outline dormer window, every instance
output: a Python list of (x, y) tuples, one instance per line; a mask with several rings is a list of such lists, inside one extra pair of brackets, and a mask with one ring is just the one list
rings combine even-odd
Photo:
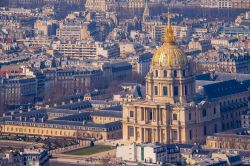
[(206, 109), (203, 109), (202, 112), (202, 116), (205, 117), (207, 116), (207, 113)]

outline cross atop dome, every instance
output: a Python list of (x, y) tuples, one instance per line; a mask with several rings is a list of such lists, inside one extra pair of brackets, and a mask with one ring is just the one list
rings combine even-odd
[(168, 24), (166, 28), (165, 29), (165, 38), (164, 39), (165, 43), (174, 43), (174, 39), (175, 41), (174, 37), (174, 33), (173, 29), (171, 25), (171, 16), (169, 10), (168, 12)]

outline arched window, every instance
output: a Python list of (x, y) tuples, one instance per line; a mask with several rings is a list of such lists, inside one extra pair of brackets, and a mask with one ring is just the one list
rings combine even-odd
[(168, 71), (164, 70), (164, 75), (165, 79), (167, 76), (167, 72)]

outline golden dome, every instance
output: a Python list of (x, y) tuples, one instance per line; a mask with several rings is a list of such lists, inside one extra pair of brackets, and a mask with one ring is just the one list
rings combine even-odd
[(188, 61), (187, 57), (183, 51), (175, 44), (174, 37), (174, 33), (171, 24), (170, 17), (168, 17), (168, 25), (165, 30), (165, 37), (163, 45), (158, 49), (156, 51), (154, 54), (152, 61), (152, 65), (155, 66), (182, 66), (188, 63)]

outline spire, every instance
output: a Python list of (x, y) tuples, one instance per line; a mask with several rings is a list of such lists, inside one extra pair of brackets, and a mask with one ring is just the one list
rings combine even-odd
[(150, 15), (150, 12), (148, 4), (148, 0), (145, 1), (145, 6), (143, 14), (143, 21), (145, 21), (147, 17), (151, 16)]
[(168, 8), (168, 24), (166, 28), (165, 29), (165, 43), (173, 43), (174, 41), (174, 34), (173, 29), (171, 25), (171, 16)]
[(169, 7), (168, 10), (168, 28), (172, 27), (171, 26), (171, 18), (169, 10)]

